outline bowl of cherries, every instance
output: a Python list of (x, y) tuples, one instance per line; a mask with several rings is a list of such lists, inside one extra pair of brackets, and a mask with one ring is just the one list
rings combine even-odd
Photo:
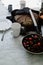
[(34, 33), (35, 34), (31, 33), (33, 34), (29, 34), (24, 37), (22, 41), (22, 44), (25, 49), (29, 52), (33, 54), (42, 54), (43, 52), (43, 37), (41, 35)]

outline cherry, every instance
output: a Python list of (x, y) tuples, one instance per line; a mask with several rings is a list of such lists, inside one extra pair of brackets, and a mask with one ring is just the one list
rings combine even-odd
[(25, 42), (28, 44), (29, 44), (29, 42)]
[(33, 44), (32, 40), (31, 42), (30, 40), (30, 44)]
[(25, 45), (27, 43), (24, 42), (23, 44)]
[(32, 39), (30, 36), (29, 40), (31, 41)]
[(35, 39), (39, 37), (37, 36), (36, 34), (34, 37)]
[(26, 46), (26, 45), (25, 41), (23, 44)]
[(29, 45), (29, 42), (25, 42), (23, 43), (25, 46)]
[(38, 42), (37, 45), (40, 46), (40, 42)]
[(37, 48), (37, 44), (35, 44), (34, 43), (33, 48)]

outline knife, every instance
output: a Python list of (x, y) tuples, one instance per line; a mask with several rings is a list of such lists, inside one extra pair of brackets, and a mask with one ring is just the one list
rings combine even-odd
[(29, 9), (30, 14), (32, 19), (37, 32), (38, 33), (40, 34), (40, 32), (38, 28), (38, 26), (36, 22), (35, 18), (31, 9)]

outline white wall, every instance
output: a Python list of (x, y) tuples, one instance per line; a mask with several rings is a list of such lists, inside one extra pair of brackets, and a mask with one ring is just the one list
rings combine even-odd
[[(26, 7), (35, 8), (36, 10), (36, 8), (40, 9), (41, 4), (41, 0), (25, 0), (26, 2)], [(20, 7), (20, 0), (2, 0), (2, 1), (5, 5), (7, 8), (9, 4), (12, 4), (13, 5), (13, 9), (21, 8)]]

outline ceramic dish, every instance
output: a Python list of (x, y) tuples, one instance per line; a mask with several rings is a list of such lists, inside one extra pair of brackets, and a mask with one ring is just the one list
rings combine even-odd
[(35, 54), (42, 54), (43, 52), (43, 37), (40, 35), (36, 33), (34, 34), (29, 34), (24, 37), (22, 41), (22, 44), (25, 49), (30, 53)]

